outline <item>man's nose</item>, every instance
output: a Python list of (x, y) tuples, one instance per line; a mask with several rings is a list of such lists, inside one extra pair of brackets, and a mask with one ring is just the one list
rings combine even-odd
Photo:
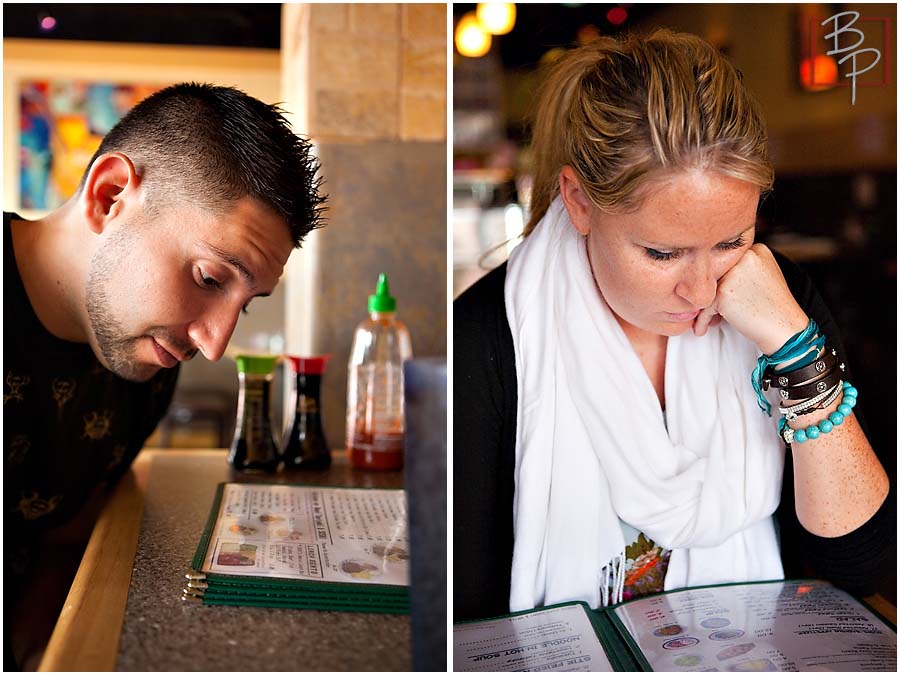
[(676, 293), (690, 303), (693, 308), (700, 309), (710, 306), (715, 299), (717, 288), (717, 277), (709, 260), (696, 262), (688, 267), (685, 274), (676, 286)]
[(191, 324), (188, 329), (188, 334), (195, 347), (210, 361), (218, 361), (223, 355), (233, 333), (239, 317), (240, 309), (222, 307), (209, 311), (205, 315)]

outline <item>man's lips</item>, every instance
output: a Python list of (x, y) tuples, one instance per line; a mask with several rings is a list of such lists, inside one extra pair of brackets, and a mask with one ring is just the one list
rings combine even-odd
[(152, 337), (151, 340), (159, 362), (164, 368), (170, 368), (176, 365), (179, 361), (179, 359), (164, 348)]

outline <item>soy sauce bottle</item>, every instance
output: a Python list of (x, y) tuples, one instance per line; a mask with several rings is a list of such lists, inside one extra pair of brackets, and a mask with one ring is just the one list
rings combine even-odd
[(253, 472), (275, 472), (280, 462), (280, 454), (278, 444), (273, 436), (270, 415), (270, 390), (277, 356), (260, 356), (238, 355), (236, 359), (237, 368), (240, 385), (237, 412), (236, 428), (228, 459), (229, 463), (237, 470)]
[(284, 440), (284, 463), (286, 469), (327, 469), (331, 463), (331, 451), (324, 432), (321, 401), (321, 381), (330, 355), (312, 357), (303, 357), (287, 356), (295, 377), (295, 395), (294, 417), (291, 427)]

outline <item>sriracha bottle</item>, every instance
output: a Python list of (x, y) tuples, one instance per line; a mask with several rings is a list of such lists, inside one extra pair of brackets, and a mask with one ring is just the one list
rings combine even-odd
[(348, 386), (346, 444), (351, 465), (357, 468), (380, 470), (397, 470), (403, 467), (404, 427), (403, 362), (412, 357), (411, 341), (407, 329), (396, 317), (396, 299), (390, 295), (387, 277), (382, 272), (378, 279), (375, 295), (368, 296), (369, 317), (357, 326), (348, 365)]

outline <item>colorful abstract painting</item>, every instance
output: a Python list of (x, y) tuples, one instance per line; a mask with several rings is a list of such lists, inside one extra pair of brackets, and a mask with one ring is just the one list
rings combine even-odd
[(104, 136), (135, 104), (162, 87), (157, 86), (69, 81), (45, 81), (24, 81), (20, 83), (20, 207), (26, 209), (52, 209), (58, 207), (74, 193), (85, 169)]

